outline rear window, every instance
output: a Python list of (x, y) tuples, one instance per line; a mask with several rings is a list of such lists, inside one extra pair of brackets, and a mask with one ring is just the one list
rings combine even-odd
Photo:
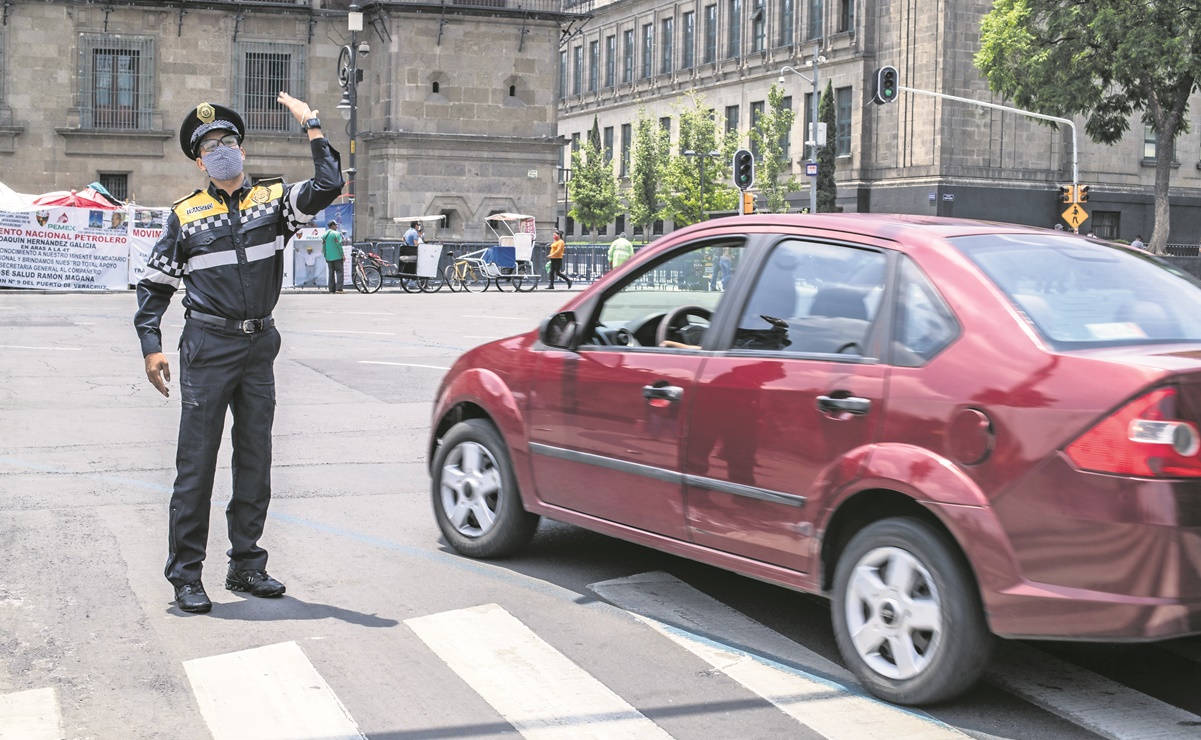
[(999, 234), (952, 238), (951, 242), (970, 258), (1012, 300), (1045, 339), (1057, 349), (1068, 349), (1150, 343), (1201, 342), (1201, 284), (1195, 278), (1148, 254), (1134, 252), (1108, 244), (1052, 234)]

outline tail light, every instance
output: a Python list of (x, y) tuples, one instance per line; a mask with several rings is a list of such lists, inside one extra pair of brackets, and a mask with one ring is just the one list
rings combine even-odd
[(1141, 477), (1201, 477), (1201, 435), (1193, 422), (1178, 418), (1178, 390), (1166, 387), (1153, 390), (1137, 398), (1099, 422), (1068, 446), (1065, 451), (1074, 464), (1083, 470)]

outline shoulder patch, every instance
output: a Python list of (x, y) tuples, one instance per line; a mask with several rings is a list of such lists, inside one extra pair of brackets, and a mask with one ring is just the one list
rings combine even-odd
[(203, 190), (197, 189), (190, 194), (176, 201), (172, 205), (173, 207), (178, 205), (189, 199), (202, 192)]

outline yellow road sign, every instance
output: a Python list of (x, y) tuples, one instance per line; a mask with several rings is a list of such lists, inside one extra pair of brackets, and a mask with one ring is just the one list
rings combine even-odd
[(1074, 229), (1078, 229), (1081, 224), (1089, 217), (1086, 211), (1077, 204), (1074, 204), (1062, 213), (1062, 218)]

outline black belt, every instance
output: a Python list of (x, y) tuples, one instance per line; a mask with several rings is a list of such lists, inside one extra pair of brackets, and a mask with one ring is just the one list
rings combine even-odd
[(258, 319), (234, 320), (189, 309), (185, 313), (185, 319), (193, 319), (199, 322), (219, 327), (234, 333), (252, 334), (268, 330), (274, 327), (274, 319), (270, 316)]

